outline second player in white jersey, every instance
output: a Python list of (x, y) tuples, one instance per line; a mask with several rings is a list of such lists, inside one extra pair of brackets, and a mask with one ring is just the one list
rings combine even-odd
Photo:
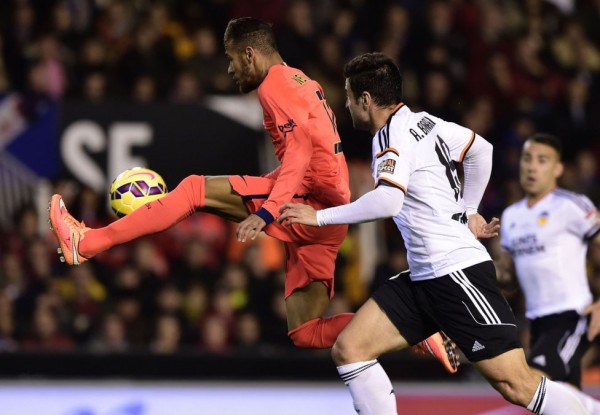
[[(421, 280), (439, 277), (490, 259), (489, 255), (467, 226), (467, 215), (476, 212), (490, 174), (492, 147), (487, 141), (470, 130), (454, 123), (448, 122), (425, 112), (414, 113), (405, 105), (401, 104), (386, 123), (373, 138), (373, 176), (376, 186), (383, 185), (397, 187), (405, 193), (404, 205), (399, 213), (393, 218), (406, 244), (412, 280)], [(467, 193), (469, 200), (463, 200), (461, 186), (456, 167), (456, 162), (464, 162), (465, 174), (471, 174), (469, 184), (476, 182), (483, 185), (474, 187)], [(487, 160), (476, 166), (469, 162), (469, 156), (476, 153)]]
[[(414, 113), (402, 104), (402, 77), (396, 64), (384, 54), (374, 53), (357, 56), (345, 66), (347, 101), (354, 127), (369, 132), (373, 138), (375, 188), (349, 204), (316, 211), (308, 205), (287, 203), (282, 206), (279, 221), (287, 226), (301, 225), (322, 226), (338, 223), (356, 223), (393, 217), (402, 234), (408, 253), (411, 279), (394, 275), (375, 291), (340, 334), (332, 350), (332, 356), (341, 377), (350, 390), (356, 410), (362, 414), (392, 415), (398, 413), (391, 382), (376, 359), (382, 354), (415, 344), (432, 333), (442, 330), (453, 340), (489, 383), (508, 400), (539, 415), (589, 414), (569, 388), (537, 375), (527, 366), (517, 331), (515, 318), (498, 287), (494, 265), (476, 237), (485, 238), (497, 235), (496, 220), (489, 223), (476, 211), (490, 176), (492, 164), (492, 145), (468, 130), (425, 113)], [(464, 173), (463, 199), (455, 163), (461, 161)]]
[(585, 196), (557, 188), (530, 207), (526, 198), (508, 207), (504, 212), (501, 219), (501, 243), (503, 248), (510, 253), (520, 285), (526, 300), (526, 318), (532, 319), (569, 310), (575, 310), (580, 313), (592, 302), (592, 295), (590, 291), (585, 267), (588, 242), (600, 229), (598, 222), (596, 209), (591, 201)]

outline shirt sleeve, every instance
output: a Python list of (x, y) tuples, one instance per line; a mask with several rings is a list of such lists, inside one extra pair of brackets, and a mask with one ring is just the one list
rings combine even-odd
[(380, 151), (374, 154), (373, 175), (377, 186), (382, 185), (396, 187), (400, 189), (406, 194), (408, 188), (410, 175), (415, 169), (415, 150), (416, 142), (412, 136), (402, 135), (400, 130), (395, 130), (386, 126), (378, 132), (377, 142), (382, 144), (380, 146)]
[(281, 166), (279, 166), (270, 172), (264, 174), (261, 176), (269, 179), (276, 180), (280, 172), (280, 170)]
[(256, 213), (268, 224), (275, 218), (281, 205), (291, 200), (302, 182), (311, 159), (313, 150), (308, 122), (308, 112), (307, 104), (300, 95), (282, 86), (281, 88), (272, 88), (263, 98), (263, 105), (283, 135), (286, 142), (286, 149), (281, 161), (275, 184), (268, 198), (260, 209)]
[(355, 201), (349, 204), (338, 206), (317, 211), (316, 218), (319, 226), (338, 224), (352, 224), (365, 222), (392, 217), (398, 214), (403, 206), (405, 194), (398, 188), (391, 186), (380, 186), (365, 194)]
[(567, 226), (569, 231), (587, 241), (591, 239), (600, 232), (600, 216), (595, 206), (587, 196), (581, 195), (574, 195), (571, 200), (570, 206), (571, 218)]
[(463, 159), (464, 185), (463, 198), (468, 215), (476, 213), (489, 181), (491, 175), (493, 160), (493, 146), (487, 141), (480, 136), (474, 135), (475, 138), (470, 141), (466, 154), (460, 155)]
[(467, 153), (473, 144), (476, 135), (475, 135), (474, 131), (468, 129), (455, 123), (440, 120), (443, 126), (443, 134), (444, 140), (448, 146), (452, 160), (462, 163)]
[(506, 251), (510, 253), (510, 240), (508, 234), (508, 223), (507, 225), (508, 217), (507, 210), (506, 210), (502, 213), (500, 223), (500, 240), (501, 248)]

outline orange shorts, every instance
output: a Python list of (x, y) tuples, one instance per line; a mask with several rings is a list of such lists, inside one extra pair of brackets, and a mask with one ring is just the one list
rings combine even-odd
[[(347, 233), (348, 225), (335, 225), (323, 227), (316, 227), (301, 225), (294, 225), (286, 227), (274, 221), (264, 229), (265, 233), (284, 242), (286, 254), (286, 267), (285, 294), (286, 298), (296, 290), (306, 286), (314, 281), (321, 281), (327, 288), (331, 299), (334, 293), (334, 271), (337, 252)], [(248, 176), (230, 176), (229, 180), (233, 190), (241, 196), (250, 213), (256, 212), (268, 197), (276, 180), (262, 177)], [(292, 202), (307, 204), (317, 209), (326, 207), (308, 197), (294, 197)]]

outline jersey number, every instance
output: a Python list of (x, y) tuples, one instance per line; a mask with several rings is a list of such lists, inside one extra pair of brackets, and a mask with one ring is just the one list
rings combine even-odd
[(454, 193), (455, 200), (458, 201), (460, 194), (460, 190), (461, 186), (460, 181), (458, 177), (456, 166), (454, 162), (451, 157), (449, 148), (447, 145), (439, 135), (437, 135), (437, 139), (435, 143), (435, 150), (441, 163), (445, 167), (446, 171), (446, 176)]
[(337, 132), (337, 129), (335, 116), (333, 112), (327, 103), (323, 95), (320, 90), (316, 90), (318, 91), (315, 91), (317, 96), (322, 103), (323, 107), (324, 108), (326, 113), (332, 124), (333, 129), (334, 133)]

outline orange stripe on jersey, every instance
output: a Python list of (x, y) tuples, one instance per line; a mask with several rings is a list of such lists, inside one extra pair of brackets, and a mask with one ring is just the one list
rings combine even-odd
[(464, 156), (471, 146), (473, 142), (475, 137), (475, 133), (473, 131), (470, 139), (468, 143), (462, 151), (461, 153), (458, 161), (459, 163), (463, 161)]
[(375, 157), (378, 158), (382, 156), (388, 152), (392, 152), (399, 156), (399, 152), (394, 148), (390, 148), (392, 147), (388, 148), (387, 148), (382, 151), (378, 153), (377, 153)]
[(398, 110), (404, 106), (404, 104), (405, 103), (402, 102), (398, 103), (396, 107), (392, 110), (392, 113), (396, 112)]
[(395, 182), (389, 179), (383, 177), (378, 179), (380, 180), (378, 181), (383, 181), (393, 186), (398, 188), (404, 192), (406, 195), (407, 191), (406, 188), (398, 183)]

